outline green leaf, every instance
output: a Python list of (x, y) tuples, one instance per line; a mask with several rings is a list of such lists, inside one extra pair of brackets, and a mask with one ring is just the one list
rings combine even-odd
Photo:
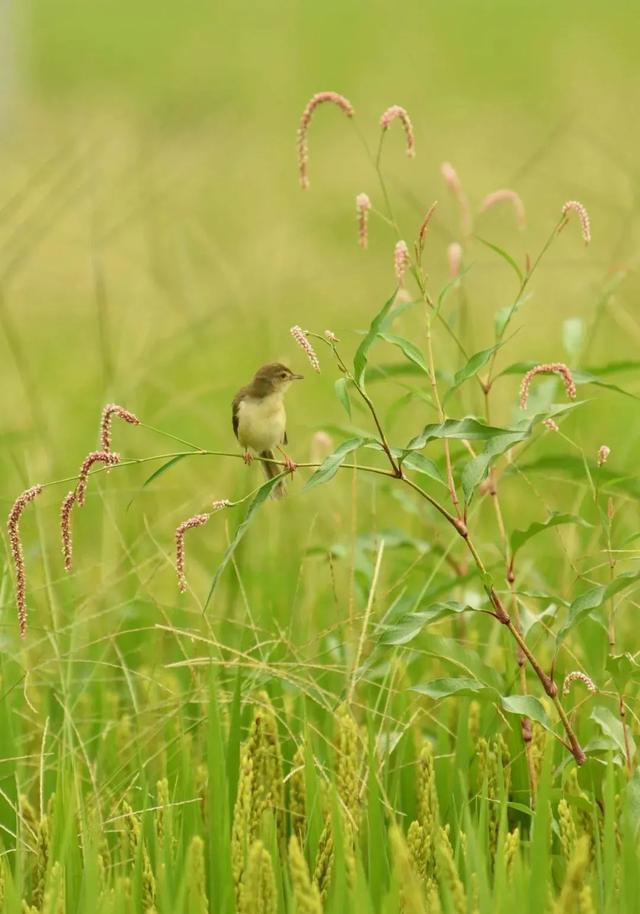
[(519, 549), (531, 538), (548, 529), (561, 525), (574, 524), (586, 528), (590, 528), (593, 526), (578, 515), (553, 512), (547, 520), (542, 522), (534, 522), (527, 528), (523, 530), (514, 530), (511, 535), (510, 542), (512, 558), (516, 554)]
[[(170, 459), (152, 473), (143, 483), (139, 490), (128, 503), (126, 511), (130, 508), (137, 496), (146, 488), (175, 465), (186, 457), (191, 456), (191, 454), (180, 454)], [(197, 454), (197, 451), (192, 452)]]
[(236, 530), (234, 537), (225, 552), (221, 562), (214, 575), (204, 606), (204, 611), (207, 608), (222, 574), (246, 532), (258, 508), (267, 500), (275, 486), (283, 480), (281, 474), (268, 480), (259, 489), (250, 505), (244, 518)]
[(522, 271), (513, 257), (507, 251), (495, 244), (484, 239), (477, 235), (473, 236), (481, 243), (493, 251), (505, 261), (515, 272), (519, 280), (520, 284), (522, 284), (524, 277)]
[(572, 373), (575, 383), (579, 386), (585, 384), (589, 384), (618, 393), (636, 400), (640, 400), (640, 397), (617, 385), (600, 380), (598, 376), (585, 371), (573, 371)]
[(599, 585), (587, 591), (575, 599), (571, 604), (568, 618), (558, 632), (557, 641), (561, 642), (569, 631), (586, 615), (606, 602), (610, 597), (640, 581), (640, 572), (627, 572), (616, 577), (608, 585)]
[(629, 652), (618, 655), (609, 655), (605, 665), (606, 670), (610, 673), (618, 691), (622, 694), (629, 682), (636, 681), (640, 678), (640, 667)]
[(522, 717), (526, 717), (540, 724), (547, 730), (552, 730), (553, 726), (542, 704), (538, 698), (528, 695), (500, 696), (500, 703), (503, 709), (508, 713), (514, 714)]
[(564, 349), (568, 356), (570, 361), (574, 363), (578, 363), (585, 337), (585, 322), (581, 317), (566, 319), (562, 325), (562, 339)]
[(320, 484), (330, 481), (335, 475), (348, 454), (368, 443), (369, 439), (359, 437), (349, 439), (341, 444), (334, 452), (327, 457), (306, 483), (304, 492)]
[(455, 614), (459, 614), (469, 611), (474, 611), (473, 607), (451, 601), (443, 603), (436, 603), (423, 610), (414, 610), (411, 606), (408, 612), (395, 618), (393, 624), (380, 624), (378, 631), (381, 643), (394, 645), (407, 644), (412, 640), (428, 625)]
[(359, 385), (363, 385), (369, 350), (378, 336), (385, 320), (395, 299), (396, 291), (385, 303), (372, 322), (368, 331), (364, 338), (361, 342), (354, 356), (354, 373), (356, 381)]
[(438, 296), (436, 306), (433, 311), (433, 318), (439, 315), (441, 308), (452, 289), (457, 286), (465, 275), (472, 268), (469, 266), (460, 271), (459, 275), (452, 279), (443, 287)]
[(453, 381), (444, 398), (445, 403), (452, 393), (466, 381), (475, 376), (480, 369), (488, 362), (494, 353), (501, 347), (502, 343), (498, 343), (493, 346), (475, 353), (469, 359), (465, 365), (455, 373)]
[(455, 695), (464, 696), (472, 696), (491, 691), (478, 680), (466, 677), (453, 677), (437, 679), (427, 683), (418, 685), (411, 687), (411, 691), (426, 695), (435, 699), (441, 699)]
[(448, 419), (440, 424), (428, 424), (421, 433), (410, 441), (405, 450), (405, 454), (415, 450), (421, 450), (430, 440), (441, 439), (488, 440), (501, 435), (518, 432), (518, 429), (508, 429), (489, 426), (474, 417), (466, 417), (460, 420)]
[(350, 418), (351, 418), (351, 404), (348, 389), (349, 382), (347, 378), (340, 378), (335, 383), (334, 388), (337, 397)]
[(531, 298), (530, 294), (518, 298), (512, 305), (503, 307), (496, 312), (494, 322), (495, 335), (497, 339), (501, 339), (511, 320), (518, 312), (523, 305)]
[(492, 464), (496, 459), (525, 438), (530, 434), (530, 426), (526, 425), (527, 431), (514, 430), (497, 436), (490, 440), (482, 453), (468, 461), (464, 468), (461, 479), (465, 500), (469, 504), (477, 486), (485, 479)]
[(391, 344), (399, 347), (406, 357), (423, 371), (427, 374), (430, 374), (423, 355), (419, 348), (405, 338), (400, 336), (394, 335), (382, 331), (377, 335), (382, 339)]
[[(591, 713), (590, 718), (595, 721), (605, 736), (609, 738), (612, 742), (620, 751), (624, 756), (626, 753), (624, 732), (622, 723), (619, 718), (614, 715), (609, 708), (599, 705), (594, 707)], [(632, 758), (635, 754), (635, 742), (628, 731), (629, 746)]]
[(436, 481), (446, 487), (447, 483), (443, 474), (435, 462), (418, 452), (408, 453), (403, 460), (403, 466), (407, 467)]

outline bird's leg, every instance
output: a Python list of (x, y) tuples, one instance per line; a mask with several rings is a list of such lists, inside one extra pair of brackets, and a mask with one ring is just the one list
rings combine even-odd
[(278, 446), (277, 450), (283, 455), (285, 467), (288, 472), (293, 473), (297, 468), (297, 464), (293, 461), (291, 459), (282, 447)]
[(245, 449), (243, 456), (244, 463), (247, 465), (251, 464), (253, 460), (253, 456), (251, 454), (248, 449)]

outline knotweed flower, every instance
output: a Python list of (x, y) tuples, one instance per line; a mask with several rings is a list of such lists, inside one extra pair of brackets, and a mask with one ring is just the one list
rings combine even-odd
[(559, 431), (559, 427), (553, 418), (546, 418), (542, 424), (549, 430), (555, 432)]
[(340, 342), (339, 338), (330, 330), (325, 330), (324, 333), (325, 338), (331, 343), (336, 343)]
[(597, 465), (600, 467), (606, 462), (610, 454), (610, 449), (607, 445), (603, 445), (598, 449), (597, 460)]
[(481, 203), (480, 212), (483, 213), (496, 204), (507, 201), (512, 203), (518, 227), (523, 230), (526, 226), (526, 219), (524, 205), (519, 195), (514, 190), (503, 188), (505, 189), (499, 189), (487, 195)]
[(60, 519), (62, 546), (64, 561), (64, 567), (67, 572), (72, 571), (72, 546), (71, 523), (71, 517), (72, 509), (76, 501), (76, 490), (71, 490), (64, 499), (61, 506)]
[(384, 133), (396, 118), (400, 120), (403, 126), (406, 138), (406, 152), (409, 157), (415, 157), (415, 142), (412, 122), (405, 108), (397, 105), (392, 105), (383, 113), (380, 119), (380, 127)]
[(350, 102), (343, 96), (333, 91), (326, 91), (315, 94), (308, 102), (303, 112), (297, 134), (298, 162), (300, 184), (303, 189), (307, 189), (309, 185), (308, 170), (308, 150), (307, 133), (314, 112), (318, 106), (326, 102), (335, 103), (350, 119), (354, 114), (354, 109)]
[(29, 502), (36, 498), (42, 491), (42, 486), (37, 484), (24, 491), (15, 501), (10, 511), (7, 522), (7, 527), (12, 557), (15, 569), (16, 583), (16, 600), (20, 637), (24, 638), (26, 633), (27, 621), (26, 588), (26, 575), (23, 551), (19, 531), (19, 523), (22, 513)]
[(458, 242), (454, 242), (448, 245), (447, 252), (450, 279), (457, 279), (459, 276), (461, 271), (463, 251), (461, 246)]
[(459, 209), (462, 231), (465, 236), (471, 234), (472, 225), (471, 214), (469, 204), (458, 175), (453, 166), (448, 161), (441, 164), (441, 174), (445, 183), (455, 197)]
[(577, 394), (576, 386), (567, 364), (556, 362), (554, 363), (547, 363), (536, 366), (526, 373), (522, 381), (520, 389), (520, 405), (522, 409), (526, 409), (528, 400), (530, 384), (535, 377), (541, 374), (546, 374), (555, 373), (560, 375), (563, 380), (568, 398), (575, 399)]
[(409, 250), (405, 241), (401, 240), (395, 245), (394, 254), (394, 264), (395, 274), (399, 284), (403, 285), (404, 279), (410, 260)]
[(317, 356), (305, 333), (300, 326), (295, 325), (289, 329), (292, 335), (292, 336), (305, 353), (314, 371), (320, 374), (320, 364)]
[(437, 205), (437, 201), (434, 201), (429, 208), (420, 226), (418, 236), (418, 242), (420, 251), (422, 251), (424, 247), (426, 232)]
[(85, 458), (80, 470), (76, 492), (77, 501), (80, 506), (84, 506), (89, 472), (92, 466), (96, 463), (104, 463), (108, 468), (120, 462), (120, 455), (115, 452), (104, 450), (90, 452)]
[(114, 415), (120, 418), (130, 424), (137, 425), (141, 422), (136, 415), (116, 404), (111, 403), (106, 405), (103, 410), (101, 420), (101, 432), (100, 436), (102, 451), (109, 451), (111, 444), (111, 422)]
[(356, 208), (358, 228), (358, 243), (362, 249), (366, 249), (368, 245), (368, 213), (371, 208), (371, 203), (367, 193), (361, 193), (356, 196)]
[(206, 524), (210, 517), (209, 513), (205, 513), (193, 516), (180, 524), (177, 528), (175, 533), (176, 553), (176, 568), (180, 592), (185, 592), (187, 588), (187, 583), (185, 575), (185, 556), (184, 535), (187, 530)]
[(566, 202), (562, 209), (562, 215), (564, 219), (560, 226), (560, 231), (568, 222), (568, 216), (571, 211), (575, 211), (580, 221), (583, 239), (586, 245), (590, 244), (591, 238), (590, 221), (588, 213), (583, 204), (578, 201), (572, 200)]
[(569, 694), (573, 681), (581, 681), (592, 694), (597, 693), (597, 687), (588, 675), (581, 671), (572, 671), (566, 675), (563, 683), (563, 687), (562, 691), (563, 695)]
[(231, 506), (231, 502), (227, 499), (223, 499), (219, 500), (215, 500), (212, 504), (212, 510), (217, 511)]

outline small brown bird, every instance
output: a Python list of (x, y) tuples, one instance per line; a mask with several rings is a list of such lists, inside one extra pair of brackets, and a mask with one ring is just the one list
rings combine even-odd
[[(278, 450), (283, 455), (286, 468), (292, 473), (297, 467), (281, 446), (287, 444), (286, 423), (286, 414), (284, 406), (284, 395), (294, 380), (302, 379), (302, 375), (296, 374), (283, 364), (275, 362), (264, 365), (256, 373), (251, 383), (240, 389), (233, 399), (232, 408), (232, 424), (235, 435), (244, 450), (245, 463), (250, 464), (253, 458), (251, 452), (269, 460), (274, 460), (274, 451)], [(281, 472), (280, 466), (262, 461), (262, 465), (268, 480)], [(281, 481), (273, 490), (273, 497), (278, 498), (285, 494), (285, 486)]]

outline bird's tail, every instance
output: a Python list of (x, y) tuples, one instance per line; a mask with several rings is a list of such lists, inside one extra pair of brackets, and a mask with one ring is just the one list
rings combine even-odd
[[(262, 461), (262, 465), (267, 479), (271, 479), (279, 475), (282, 471), (280, 466), (274, 463)], [(271, 490), (271, 496), (276, 499), (282, 498), (287, 490), (283, 479)], [(274, 460), (275, 458), (271, 450), (260, 452), (260, 456), (266, 460)]]

